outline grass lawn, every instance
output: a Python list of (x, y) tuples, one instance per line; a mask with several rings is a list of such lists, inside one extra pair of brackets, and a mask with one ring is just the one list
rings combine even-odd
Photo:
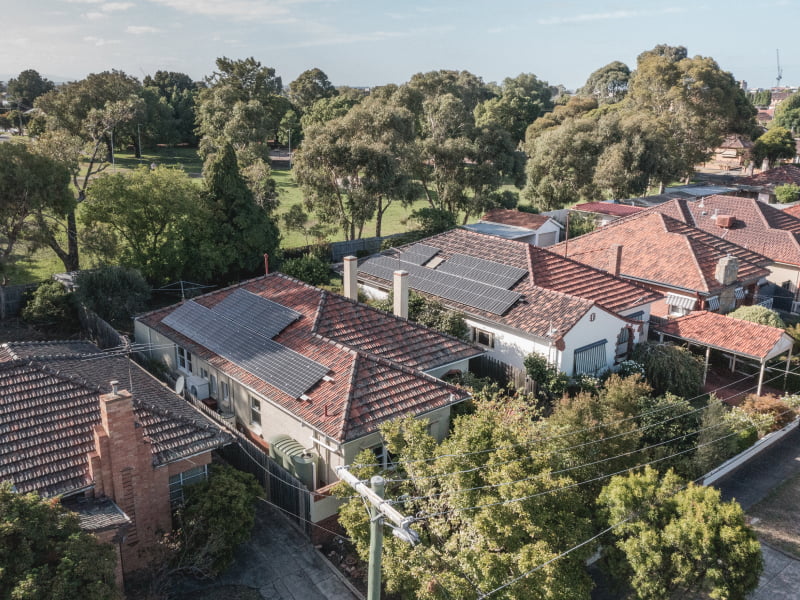
[(800, 561), (800, 518), (800, 507), (797, 502), (800, 497), (800, 473), (785, 482), (771, 492), (769, 496), (750, 509), (748, 513), (752, 518), (752, 525), (762, 540), (794, 556)]
[(107, 168), (105, 172), (112, 172), (116, 169), (134, 169), (140, 166), (149, 167), (153, 162), (158, 165), (179, 166), (192, 177), (200, 177), (202, 170), (202, 161), (198, 155), (196, 148), (187, 147), (163, 148), (155, 150), (146, 150), (138, 160), (132, 152), (115, 152), (115, 165)]
[(21, 244), (16, 246), (17, 250), (14, 254), (16, 259), (10, 266), (7, 274), (10, 286), (38, 282), (50, 279), (52, 273), (64, 272), (64, 265), (49, 247), (43, 247), (30, 252)]

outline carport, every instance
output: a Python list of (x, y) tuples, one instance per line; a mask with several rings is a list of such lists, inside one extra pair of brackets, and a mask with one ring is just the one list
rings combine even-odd
[(794, 340), (782, 329), (758, 324), (706, 311), (697, 311), (675, 319), (671, 319), (654, 328), (663, 343), (665, 336), (677, 339), (706, 348), (703, 381), (704, 385), (708, 372), (711, 348), (732, 354), (733, 358), (732, 369), (735, 368), (736, 356), (756, 361), (760, 366), (757, 390), (756, 394), (761, 395), (766, 362), (787, 352), (786, 375), (789, 373)]

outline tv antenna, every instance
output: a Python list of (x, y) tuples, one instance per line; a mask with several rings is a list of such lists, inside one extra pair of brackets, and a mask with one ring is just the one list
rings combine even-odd
[(780, 60), (779, 49), (776, 49), (777, 67), (776, 88), (781, 86), (780, 85), (780, 81), (782, 80), (782, 69), (780, 64)]

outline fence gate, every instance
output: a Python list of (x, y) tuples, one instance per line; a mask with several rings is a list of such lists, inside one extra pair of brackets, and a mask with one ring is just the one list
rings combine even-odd
[(528, 376), (525, 370), (514, 367), (487, 355), (483, 355), (469, 360), (469, 371), (480, 377), (490, 377), (504, 386), (512, 383), (516, 389), (521, 390), (526, 394), (536, 393), (536, 382)]

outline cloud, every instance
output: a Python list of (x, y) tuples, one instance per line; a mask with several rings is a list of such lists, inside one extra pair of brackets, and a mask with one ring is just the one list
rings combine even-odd
[(299, 3), (300, 0), (230, 0), (226, 1), (220, 0), (148, 0), (151, 2), (165, 6), (184, 13), (207, 16), (228, 18), (232, 20), (267, 21), (274, 23), (296, 22), (289, 9), (290, 5)]
[(537, 24), (546, 26), (599, 21), (606, 20), (618, 20), (658, 15), (684, 13), (685, 9), (678, 7), (668, 7), (657, 11), (635, 10), (620, 10), (598, 13), (586, 13), (562, 17), (553, 17), (537, 19)]
[(108, 16), (106, 13), (94, 11), (83, 14), (86, 19), (94, 21), (102, 20), (108, 18)]
[(96, 46), (101, 46), (112, 45), (121, 43), (120, 40), (108, 40), (94, 36), (83, 36), (83, 41), (94, 44)]
[(135, 6), (135, 4), (131, 2), (109, 2), (104, 4), (99, 8), (104, 12), (110, 13), (108, 12), (124, 11), (129, 9)]
[(407, 31), (378, 31), (358, 33), (334, 33), (305, 41), (287, 45), (286, 47), (294, 48), (320, 46), (342, 45), (365, 42), (372, 42), (413, 37), (421, 34), (438, 33), (444, 33), (456, 29), (452, 26), (441, 26), (439, 27), (425, 28), (415, 29)]
[(154, 27), (150, 26), (135, 26), (131, 25), (126, 27), (126, 32), (134, 35), (151, 34), (160, 33), (164, 30)]
[(103, 0), (64, 0), (65, 2), (75, 4), (98, 4), (103, 2)]

